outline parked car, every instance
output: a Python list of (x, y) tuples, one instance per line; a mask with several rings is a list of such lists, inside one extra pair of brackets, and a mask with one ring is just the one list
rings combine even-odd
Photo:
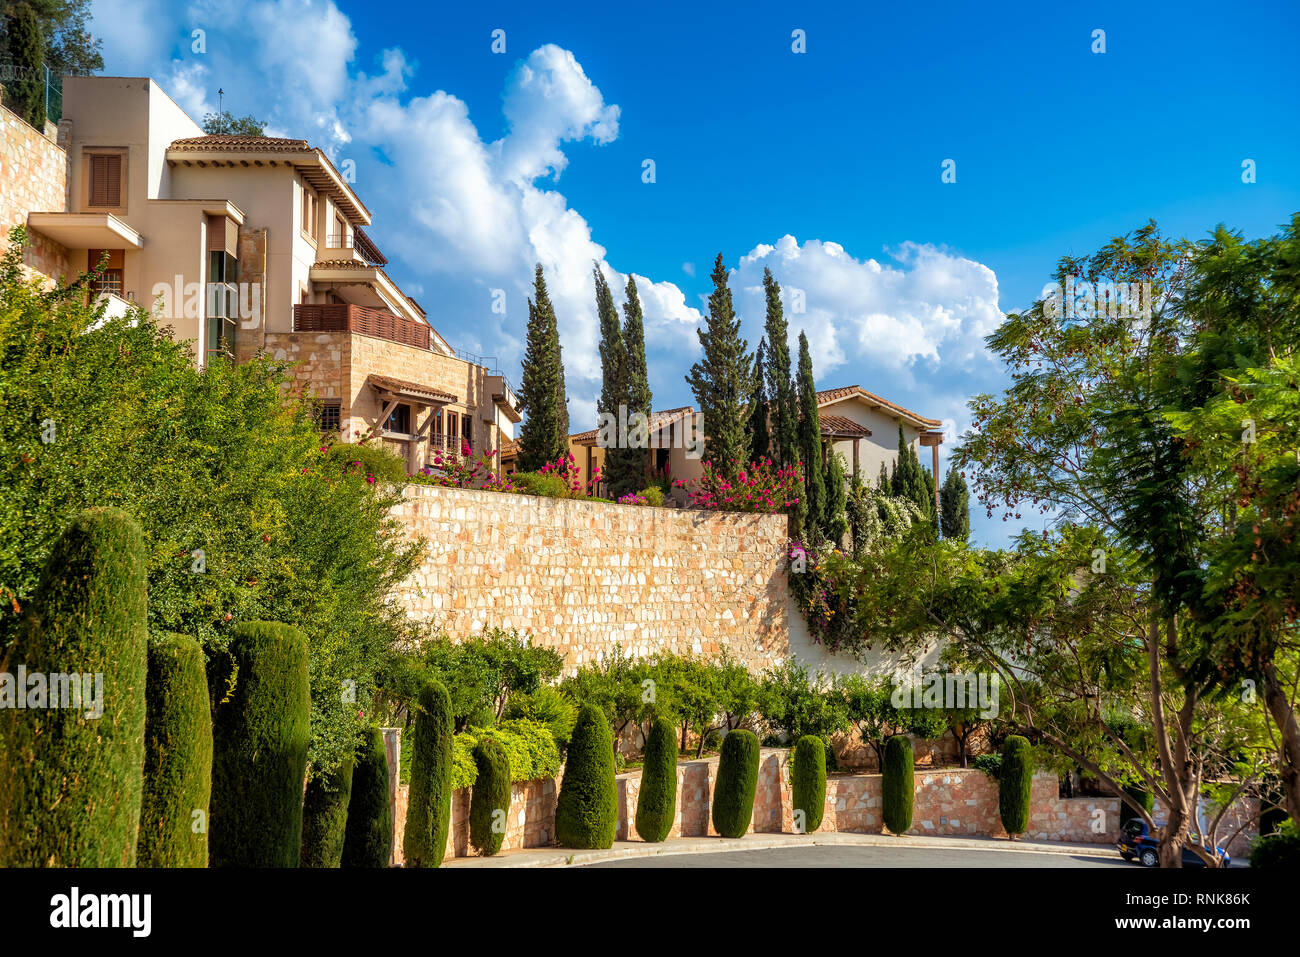
[[(1139, 818), (1129, 819), (1122, 829), (1117, 845), (1120, 855), (1127, 861), (1137, 861), (1147, 867), (1156, 867), (1159, 863), (1158, 839), (1152, 837), (1145, 822)], [(1206, 867), (1205, 862), (1189, 847), (1193, 843), (1199, 844), (1201, 840), (1199, 834), (1191, 832), (1182, 853), (1182, 866), (1187, 867)], [(1231, 858), (1222, 847), (1215, 847), (1223, 867), (1230, 866)], [(1156, 825), (1163, 827), (1166, 822), (1157, 820)]]

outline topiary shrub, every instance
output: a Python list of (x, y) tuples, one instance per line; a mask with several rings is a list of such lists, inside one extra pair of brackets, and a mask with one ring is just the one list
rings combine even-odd
[(882, 816), (885, 827), (896, 836), (904, 834), (911, 828), (914, 802), (914, 764), (912, 743), (906, 735), (894, 735), (886, 741), (882, 774)]
[(213, 740), (211, 709), (203, 651), (193, 637), (169, 632), (148, 641), (143, 799), (137, 850), (137, 867), (206, 867), (208, 862), (208, 821), (212, 780)]
[(737, 838), (746, 834), (751, 821), (756, 790), (759, 764), (759, 740), (753, 732), (741, 729), (729, 732), (723, 739), (712, 805), (712, 819), (715, 830), (723, 837)]
[(310, 705), (307, 642), (301, 630), (282, 623), (254, 621), (234, 627), (228, 655), (216, 656), (209, 680), (214, 695), (226, 694), (214, 708), (214, 745), (209, 858), (212, 867), (298, 867), (301, 849), (303, 794), (310, 730)]
[(566, 764), (556, 807), (555, 831), (559, 844), (568, 847), (590, 849), (605, 849), (613, 845), (617, 827), (617, 804), (612, 733), (604, 713), (595, 705), (585, 704), (580, 707), (568, 750)]
[(1027, 829), (1029, 821), (1034, 761), (1032, 747), (1027, 739), (1019, 735), (1008, 735), (1002, 746), (1002, 761), (999, 782), (999, 811), (1003, 827), (1014, 840)]
[(313, 775), (307, 786), (304, 798), (302, 840), (300, 866), (306, 868), (339, 868), (341, 863), (354, 770), (353, 761), (347, 760), (333, 770)]
[[(826, 789), (826, 750), (824, 742), (816, 736), (806, 735), (798, 740), (792, 755), (792, 804), (795, 814), (796, 833), (810, 833), (816, 831), (823, 821)], [(801, 813), (803, 827), (799, 826)]]
[[(146, 603), (147, 555), (139, 527), (129, 515), (118, 509), (92, 509), (76, 516), (55, 543), (35, 591), (33, 604), (11, 647), (4, 652), (0, 696), (0, 867), (130, 867), (136, 863), (142, 792), (147, 660)], [(19, 666), (26, 670), (24, 682), (15, 681)], [(31, 681), (36, 675), (49, 676), (38, 686)]]
[(477, 774), (471, 794), (469, 829), (470, 844), (484, 856), (494, 855), (501, 849), (506, 833), (507, 817), (511, 800), (511, 771), (509, 758), (499, 741), (485, 737), (476, 744), (473, 753)]
[(382, 732), (375, 726), (366, 732), (352, 775), (351, 797), (347, 809), (347, 817), (340, 866), (344, 868), (383, 868), (389, 865), (392, 853), (393, 825), (389, 772)]
[(405, 867), (438, 867), (444, 858), (449, 830), (452, 787), (452, 762), (453, 714), (447, 690), (441, 682), (432, 679), (422, 689), (412, 737), (413, 751), (403, 847)]
[(635, 818), (635, 829), (643, 841), (657, 843), (665, 840), (673, 827), (676, 809), (678, 748), (674, 728), (666, 718), (660, 717), (653, 722), (644, 751), (644, 760)]

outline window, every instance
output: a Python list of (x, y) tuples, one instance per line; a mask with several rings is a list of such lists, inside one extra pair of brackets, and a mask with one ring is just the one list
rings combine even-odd
[(411, 430), (411, 410), (408, 404), (399, 404), (390, 415), (384, 427), (387, 432), (403, 434), (409, 434)]
[(317, 427), (321, 432), (339, 432), (341, 423), (341, 401), (334, 401), (323, 401), (318, 403), (315, 410), (315, 419)]
[(327, 246), (334, 248), (348, 248), (347, 235), (347, 226), (346, 221), (341, 215), (336, 212), (333, 218), (333, 223), (332, 232), (328, 238)]
[(86, 155), (88, 175), (87, 206), (94, 207), (120, 208), (122, 204), (122, 153), (91, 153)]
[(206, 312), (207, 328), (207, 349), (214, 352), (221, 351), (233, 353), (240, 306), (238, 292), (238, 259), (223, 250), (211, 250), (209, 254)]
[(302, 232), (314, 240), (317, 236), (318, 225), (317, 227), (319, 198), (313, 190), (303, 185), (302, 217), (301, 228)]
[(441, 448), (444, 443), (444, 430), (443, 413), (440, 408), (432, 413), (432, 417), (430, 427), (430, 432), (432, 436), (432, 442), (435, 447)]
[[(92, 295), (108, 293), (121, 297), (123, 293), (124, 278), (124, 250), (89, 249), (88, 254), (87, 270), (91, 274), (90, 287)], [(101, 259), (104, 259), (104, 267), (100, 267)]]
[(467, 414), (461, 417), (461, 438), (466, 442), (472, 451), (473, 448), (473, 421), (471, 416)]
[(454, 440), (459, 432), (459, 418), (457, 412), (450, 410), (445, 410), (446, 428), (446, 446), (453, 451), (459, 452), (458, 444)]

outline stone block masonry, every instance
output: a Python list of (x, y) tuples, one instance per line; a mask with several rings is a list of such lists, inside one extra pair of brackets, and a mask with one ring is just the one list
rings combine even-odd
[[(51, 137), (35, 129), (7, 108), (0, 106), (0, 238), (7, 249), (9, 229), (26, 224), (28, 212), (62, 212), (68, 208), (67, 189), (67, 154)], [(29, 274), (37, 274), (43, 278), (71, 277), (72, 271), (67, 248), (38, 233), (28, 232), (31, 244), (24, 252), (24, 264)]]
[(515, 629), (563, 655), (566, 673), (601, 658), (619, 644), (628, 655), (641, 656), (663, 653), (716, 656), (724, 652), (756, 671), (783, 663), (789, 651), (783, 547), (787, 532), (786, 516), (653, 508), (414, 485), (394, 513), (413, 536), (424, 536), (429, 546), (424, 562), (400, 593), (413, 617), (435, 620), (453, 639), (474, 635), (491, 626)]

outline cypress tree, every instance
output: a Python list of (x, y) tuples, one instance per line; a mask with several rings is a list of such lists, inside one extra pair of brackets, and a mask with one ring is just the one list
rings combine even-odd
[(803, 812), (803, 833), (812, 833), (818, 829), (824, 817), (826, 786), (826, 746), (820, 737), (806, 734), (799, 739), (792, 754), (792, 806), (794, 810)]
[[(642, 307), (634, 277), (629, 273), (625, 289), (623, 340), (627, 358), (627, 389), (629, 412), (642, 412), (649, 421), (652, 415), (652, 392), (649, 384)], [(639, 450), (639, 475), (643, 475), (649, 462), (649, 449)]]
[(441, 682), (430, 680), (422, 689), (419, 702), (421, 710), (416, 716), (413, 734), (413, 752), (403, 846), (406, 867), (438, 867), (444, 859), (450, 822), (453, 760), (453, 715), (448, 691)]
[(653, 722), (644, 753), (644, 765), (634, 822), (637, 833), (645, 842), (656, 843), (666, 840), (674, 823), (676, 807), (678, 749), (673, 727), (666, 718), (660, 717)]
[(728, 733), (723, 739), (711, 811), (714, 828), (722, 837), (740, 838), (748, 831), (752, 818), (760, 759), (760, 746), (758, 738), (752, 731), (738, 729)]
[(214, 750), (208, 861), (212, 867), (298, 867), (301, 853), (303, 796), (310, 731), (310, 701), (307, 642), (301, 630), (284, 624), (258, 621), (239, 624), (233, 631), (229, 654), (214, 658), (209, 685), (213, 691), (234, 687), (215, 707), (213, 720)]
[(886, 742), (882, 772), (882, 815), (884, 824), (892, 834), (901, 835), (911, 828), (914, 800), (914, 765), (912, 744), (905, 734), (891, 736)]
[(788, 324), (783, 314), (780, 286), (773, 277), (769, 269), (765, 268), (763, 282), (766, 300), (765, 337), (767, 345), (767, 394), (771, 405), (772, 443), (776, 461), (785, 468), (800, 461), (797, 425), (799, 417), (797, 393), (793, 382), (788, 335)]
[(331, 771), (313, 775), (307, 786), (304, 799), (302, 846), (300, 856), (300, 866), (306, 868), (339, 868), (341, 864), (354, 769), (353, 761), (349, 759)]
[[(130, 867), (136, 864), (143, 781), (147, 659), (146, 596), (147, 551), (138, 524), (122, 510), (97, 508), (76, 515), (53, 546), (31, 606), (0, 666), (0, 867)], [(103, 676), (97, 680), (34, 684), (35, 675)], [(26, 668), (28, 688), (16, 681), (14, 672), (20, 664)], [(45, 701), (32, 700), (39, 686), (46, 690)], [(73, 706), (48, 707), (54, 697)], [(18, 695), (24, 696), (24, 708), (15, 707)]]
[(1034, 762), (1032, 746), (1027, 739), (1019, 735), (1008, 735), (1002, 746), (1002, 758), (999, 775), (999, 809), (1002, 825), (1011, 838), (1015, 839), (1027, 829), (1030, 815)]
[[(607, 283), (597, 264), (594, 268), (597, 313), (599, 320), (602, 387), (597, 403), (597, 412), (613, 416), (615, 422), (619, 422), (621, 406), (628, 423), (627, 439), (631, 441), (631, 399), (629, 385), (630, 367), (618, 311)], [(614, 445), (606, 449), (604, 474), (612, 498), (639, 490), (643, 474), (644, 451), (619, 444), (625, 437), (616, 432)]]
[(916, 504), (925, 518), (931, 521), (936, 519), (936, 510), (932, 480), (927, 470), (922, 467), (915, 451), (906, 440), (903, 425), (898, 426), (898, 455), (893, 475), (891, 479), (891, 494), (896, 497), (907, 498)]
[(542, 266), (538, 264), (535, 271), (534, 298), (528, 300), (529, 315), (519, 397), (528, 417), (520, 427), (518, 467), (520, 471), (534, 471), (568, 453), (568, 418), (565, 381), (557, 322), (545, 283)]
[(882, 461), (876, 485), (877, 489), (888, 494), (892, 494), (892, 484), (887, 464)]
[(18, 78), (5, 84), (6, 100), (11, 101), (12, 110), (38, 130), (43, 130), (46, 119), (45, 102), (45, 60), (46, 44), (40, 18), (29, 3), (19, 3), (11, 6), (5, 17), (8, 51), (19, 74)]
[(569, 745), (555, 815), (555, 835), (560, 846), (589, 849), (604, 849), (612, 846), (617, 828), (618, 809), (615, 776), (612, 732), (603, 711), (591, 703), (580, 708)]
[(728, 283), (728, 272), (719, 253), (711, 277), (715, 288), (709, 299), (709, 314), (705, 329), (696, 331), (703, 350), (702, 360), (694, 364), (686, 380), (690, 385), (702, 415), (705, 438), (704, 456), (723, 474), (733, 478), (749, 449), (744, 410), (752, 388), (752, 356), (747, 352), (748, 342), (740, 336), (740, 320), (735, 315)]
[(945, 539), (954, 539), (964, 542), (968, 539), (970, 527), (969, 506), (969, 494), (965, 480), (960, 471), (954, 466), (950, 465), (940, 492), (940, 508), (941, 531)]
[(498, 853), (504, 843), (506, 822), (511, 802), (512, 776), (509, 757), (498, 740), (483, 737), (475, 746), (472, 753), (477, 772), (471, 795), (469, 826), (470, 843), (483, 857)]
[(769, 408), (769, 399), (767, 394), (764, 367), (764, 353), (767, 347), (764, 339), (756, 352), (753, 380), (753, 388), (749, 401), (749, 413), (747, 431), (750, 439), (749, 462), (759, 462), (771, 455), (771, 439), (768, 422)]
[(800, 408), (798, 431), (800, 457), (803, 462), (805, 487), (804, 534), (810, 540), (819, 540), (827, 534), (826, 520), (827, 496), (825, 481), (826, 467), (822, 448), (820, 422), (812, 363), (806, 336), (801, 330), (799, 340), (798, 379), (798, 396)]
[(213, 728), (204, 654), (196, 640), (186, 635), (169, 633), (150, 640), (148, 648), (143, 799), (137, 851), (137, 867), (206, 867), (208, 863), (207, 821), (210, 805), (213, 753)]
[(346, 868), (382, 868), (388, 866), (391, 856), (393, 833), (393, 821), (388, 766), (382, 733), (378, 727), (372, 727), (366, 733), (353, 771), (351, 795), (348, 806), (346, 826), (340, 866)]

